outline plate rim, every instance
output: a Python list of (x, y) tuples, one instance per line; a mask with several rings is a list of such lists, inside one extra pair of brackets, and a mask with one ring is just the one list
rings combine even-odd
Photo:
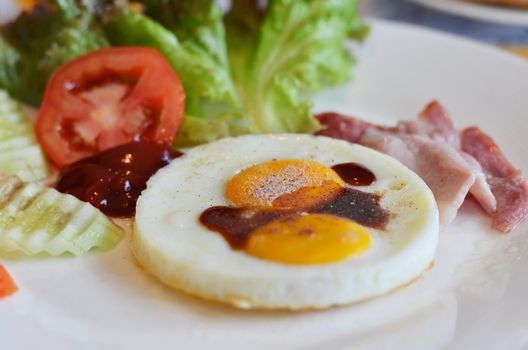
[(465, 2), (459, 2), (452, 0), (407, 0), (409, 1), (422, 6), (427, 7), (453, 15), (481, 21), (513, 26), (528, 26), (528, 10), (518, 10), (507, 8), (503, 8), (490, 5), (480, 4)]
[[(432, 35), (441, 40), (446, 40), (470, 47), (475, 50), (480, 50), (489, 55), (494, 55), (502, 59), (511, 61), (511, 64), (519, 64), (528, 69), (528, 60), (525, 58), (514, 54), (507, 50), (503, 49), (499, 46), (491, 43), (481, 41), (459, 34), (447, 31), (441, 29), (433, 28), (417, 24), (395, 20), (378, 18), (370, 16), (367, 16), (363, 18), (369, 26), (393, 27), (410, 32), (414, 32), (415, 35)], [(411, 1), (423, 1), (421, 0), (408, 0)], [(369, 40), (368, 36), (365, 40)]]

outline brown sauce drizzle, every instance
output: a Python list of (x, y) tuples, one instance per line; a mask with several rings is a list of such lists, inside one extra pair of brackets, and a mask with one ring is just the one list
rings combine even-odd
[(252, 231), (257, 228), (279, 218), (289, 219), (304, 213), (324, 213), (350, 219), (362, 225), (380, 229), (384, 229), (389, 220), (390, 213), (379, 205), (381, 196), (349, 188), (344, 188), (336, 195), (323, 203), (311, 208), (307, 208), (303, 210), (296, 210), (248, 208), (240, 208), (225, 206), (217, 206), (209, 208), (202, 213), (199, 219), (201, 223), (209, 229), (222, 234), (233, 249), (243, 249), (245, 246)]
[(355, 163), (343, 163), (333, 166), (331, 169), (335, 171), (339, 175), (343, 181), (352, 186), (367, 186), (373, 183), (376, 179), (374, 173), (365, 167), (359, 164)]
[(132, 217), (135, 213), (137, 199), (146, 186), (146, 182), (157, 170), (166, 165), (173, 159), (183, 154), (173, 150), (169, 147), (155, 143), (133, 142), (112, 148), (90, 157), (78, 161), (62, 169), (56, 188), (61, 192), (71, 194), (83, 201), (88, 202), (106, 214), (113, 217)]
[(284, 215), (294, 215), (294, 213), (289, 211), (273, 210), (265, 210), (253, 208), (241, 208), (225, 206), (217, 206), (206, 209), (200, 216), (200, 222), (209, 229), (217, 232), (223, 235), (223, 236), (233, 249), (244, 249), (250, 234), (253, 230), (270, 222)]
[(378, 229), (384, 229), (390, 217), (390, 213), (378, 204), (382, 196), (349, 188), (343, 188), (341, 192), (332, 199), (319, 205), (310, 212), (328, 214), (333, 215), (352, 220), (362, 225)]

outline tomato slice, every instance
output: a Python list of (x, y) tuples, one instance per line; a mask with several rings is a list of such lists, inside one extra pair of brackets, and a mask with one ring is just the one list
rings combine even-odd
[(36, 127), (37, 137), (45, 153), (58, 167), (62, 167), (106, 149), (133, 141), (145, 141), (171, 145), (183, 117), (185, 101), (185, 94), (180, 80), (166, 59), (156, 50), (144, 47), (116, 47), (98, 50), (70, 61), (57, 70), (48, 83), (43, 102), (37, 116)]
[(0, 267), (0, 298), (2, 298), (10, 295), (16, 292), (18, 289), (16, 285), (7, 271), (1, 264)]

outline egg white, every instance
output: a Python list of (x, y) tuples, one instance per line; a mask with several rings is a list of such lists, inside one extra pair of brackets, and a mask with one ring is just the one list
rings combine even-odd
[[(417, 175), (393, 158), (364, 147), (333, 139), (306, 135), (252, 135), (226, 139), (191, 149), (153, 176), (138, 201), (133, 238), (133, 250), (138, 261), (147, 270), (168, 285), (198, 296), (232, 304), (241, 308), (277, 308), (294, 309), (321, 308), (359, 301), (386, 293), (412, 281), (431, 265), (438, 241), (438, 210), (431, 191)], [(328, 166), (348, 162), (358, 162), (373, 171), (378, 180), (361, 190), (382, 194), (381, 206), (391, 212), (391, 219), (385, 231), (368, 228), (372, 236), (372, 245), (367, 252), (336, 263), (313, 265), (288, 265), (255, 258), (242, 251), (233, 250), (220, 234), (209, 230), (197, 220), (202, 212), (211, 206), (228, 205), (224, 195), (225, 185), (236, 173), (250, 166), (274, 159), (311, 159)]]

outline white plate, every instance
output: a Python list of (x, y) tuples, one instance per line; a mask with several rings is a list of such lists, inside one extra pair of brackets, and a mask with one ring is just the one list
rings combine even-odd
[(464, 0), (409, 0), (411, 1), (452, 14), (479, 20), (517, 26), (528, 26), (528, 9), (519, 9), (511, 7), (501, 7), (493, 5), (482, 4), (467, 2)]
[[(164, 287), (137, 267), (130, 254), (127, 240), (112, 252), (90, 254), (80, 258), (10, 261), (4, 262), (20, 286), (20, 293), (0, 302), (0, 336), (2, 349), (142, 349), (325, 349), (440, 349), (450, 342), (450, 349), (521, 349), (528, 344), (528, 276), (526, 267), (527, 225), (523, 225), (510, 235), (501, 235), (489, 230), (489, 223), (476, 206), (469, 203), (454, 223), (443, 232), (435, 266), (413, 285), (381, 298), (356, 305), (317, 312), (294, 313), (278, 312), (246, 312), (199, 300)], [(477, 124), (492, 134), (515, 163), (528, 170), (528, 128), (526, 122), (528, 110), (528, 63), (502, 52), (465, 40), (409, 26), (376, 21), (371, 36), (359, 51), (359, 65), (355, 67), (355, 79), (352, 84), (318, 96), (316, 110), (335, 110), (383, 122), (394, 122), (401, 118), (412, 118), (430, 99), (437, 98), (450, 109), (458, 126)], [(511, 283), (507, 279), (512, 268)]]

